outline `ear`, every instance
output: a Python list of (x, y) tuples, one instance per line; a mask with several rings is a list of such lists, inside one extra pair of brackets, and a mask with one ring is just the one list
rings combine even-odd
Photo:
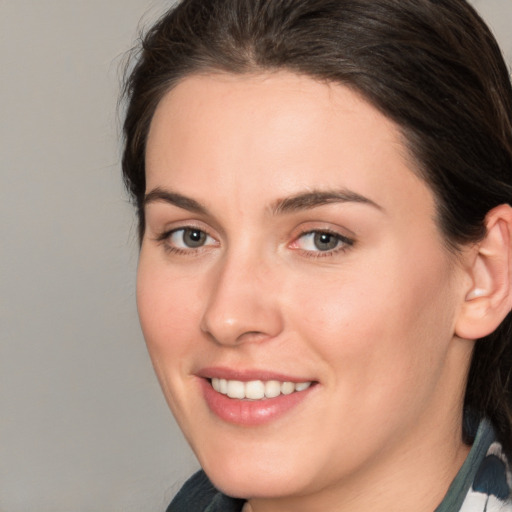
[(484, 239), (478, 243), (472, 255), (471, 263), (468, 271), (471, 283), (466, 291), (466, 296), (455, 326), (455, 334), (461, 338), (472, 339), (478, 339), (492, 333), (500, 324), (512, 308), (512, 209), (509, 205), (503, 204), (490, 211), (486, 217), (486, 234)]

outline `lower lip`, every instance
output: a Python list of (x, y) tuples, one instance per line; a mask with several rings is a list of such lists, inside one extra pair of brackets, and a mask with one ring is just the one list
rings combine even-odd
[(301, 403), (309, 394), (315, 386), (311, 386), (306, 390), (292, 393), (288, 395), (280, 395), (274, 398), (258, 400), (249, 400), (233, 399), (214, 390), (209, 380), (202, 378), (200, 380), (205, 400), (210, 410), (221, 419), (226, 422), (242, 426), (256, 426), (268, 423), (280, 417)]

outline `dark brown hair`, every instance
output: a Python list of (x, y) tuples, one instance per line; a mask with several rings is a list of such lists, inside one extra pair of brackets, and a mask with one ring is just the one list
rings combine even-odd
[[(512, 90), (508, 72), (496, 41), (483, 21), (465, 0), (183, 0), (160, 19), (142, 39), (134, 66), (124, 83), (127, 106), (124, 128), (125, 144), (122, 164), (125, 182), (138, 211), (140, 238), (144, 235), (145, 145), (152, 116), (160, 100), (179, 81), (191, 74), (213, 71), (243, 73), (283, 69), (351, 87), (400, 127), (420, 176), (429, 184), (436, 198), (439, 226), (450, 249), (456, 252), (461, 245), (477, 241), (485, 234), (484, 220), (488, 211), (499, 204), (512, 203)], [(512, 318), (510, 313), (497, 331), (476, 343), (466, 391), (465, 406), (478, 414), (491, 419), (506, 450), (512, 454)]]

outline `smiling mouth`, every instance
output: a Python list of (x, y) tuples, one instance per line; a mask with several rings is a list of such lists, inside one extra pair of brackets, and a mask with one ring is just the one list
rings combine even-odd
[(304, 391), (315, 383), (308, 381), (295, 383), (287, 381), (267, 380), (269, 381), (255, 380), (246, 382), (237, 380), (231, 380), (219, 378), (211, 378), (210, 383), (214, 390), (221, 394), (234, 399), (261, 400), (275, 398), (281, 395), (289, 395), (293, 393)]

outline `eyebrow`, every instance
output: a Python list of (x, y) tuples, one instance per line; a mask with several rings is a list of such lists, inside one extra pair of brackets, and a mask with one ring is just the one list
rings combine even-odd
[(163, 202), (168, 203), (191, 212), (204, 215), (208, 213), (207, 209), (197, 201), (193, 199), (175, 192), (165, 190), (158, 187), (145, 194), (144, 203), (144, 207), (155, 202)]
[[(375, 208), (380, 211), (384, 211), (382, 207), (370, 199), (348, 189), (322, 191), (314, 190), (277, 200), (271, 205), (270, 210), (273, 215), (276, 215), (311, 209), (321, 206), (334, 203), (345, 203), (349, 202), (356, 203), (365, 204)], [(195, 200), (181, 194), (157, 187), (145, 195), (144, 202), (144, 206), (156, 202), (162, 202), (167, 203), (194, 213), (205, 215), (209, 213), (206, 207)]]
[(348, 189), (340, 189), (342, 190), (321, 191), (315, 190), (302, 193), (282, 199), (277, 200), (271, 207), (272, 214), (292, 213), (296, 211), (312, 209), (321, 206), (334, 203), (348, 203), (352, 202), (364, 204), (374, 207), (378, 210), (383, 211), (382, 207), (370, 199)]

